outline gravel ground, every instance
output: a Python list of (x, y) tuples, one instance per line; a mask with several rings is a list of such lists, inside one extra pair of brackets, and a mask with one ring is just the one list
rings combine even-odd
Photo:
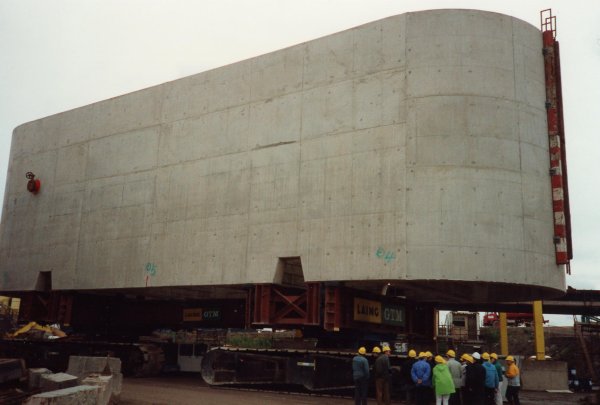
[(182, 377), (131, 379), (124, 379), (119, 405), (197, 405), (201, 404), (236, 405), (277, 405), (281, 404), (292, 405), (323, 404), (338, 405), (351, 403), (350, 399), (343, 399), (327, 397), (318, 397), (305, 395), (251, 391), (247, 390), (242, 391), (236, 390), (213, 388), (206, 385), (199, 376), (194, 378), (188, 377)]
[[(290, 405), (324, 404), (331, 405), (353, 404), (353, 400), (349, 398), (318, 397), (300, 394), (292, 394), (222, 389), (208, 387), (202, 380), (200, 376), (195, 375), (191, 376), (182, 376), (158, 378), (145, 378), (141, 379), (127, 378), (123, 382), (120, 405), (197, 405), (201, 404), (212, 405), (277, 405), (281, 404)], [(549, 405), (590, 404), (595, 403), (591, 394), (577, 394), (534, 392), (523, 391), (520, 396), (522, 405)], [(403, 404), (403, 401), (393, 401), (394, 404)], [(375, 404), (374, 400), (368, 402)]]

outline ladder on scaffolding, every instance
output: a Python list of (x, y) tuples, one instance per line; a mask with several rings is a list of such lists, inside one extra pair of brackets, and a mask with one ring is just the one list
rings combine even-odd
[(547, 119), (550, 161), (550, 175), (552, 191), (552, 200), (554, 216), (554, 235), (553, 240), (555, 247), (555, 257), (557, 265), (565, 265), (566, 272), (570, 275), (570, 261), (573, 257), (571, 232), (570, 203), (569, 198), (564, 125), (560, 63), (559, 43), (556, 39), (556, 17), (552, 15), (552, 9), (548, 9), (540, 11), (540, 22), (542, 34), (545, 77)]

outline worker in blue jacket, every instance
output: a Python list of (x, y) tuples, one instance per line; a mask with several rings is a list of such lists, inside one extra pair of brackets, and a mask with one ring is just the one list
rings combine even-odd
[(486, 373), (485, 380), (485, 405), (495, 405), (495, 398), (499, 385), (499, 379), (498, 374), (496, 368), (490, 361), (490, 355), (485, 351), (481, 356)]
[(416, 405), (427, 405), (431, 396), (431, 366), (426, 362), (427, 354), (422, 351), (419, 355), (419, 360), (413, 364), (411, 371), (411, 377), (415, 385), (415, 389)]
[(355, 386), (355, 405), (367, 405), (367, 400), (369, 377), (369, 363), (365, 356), (366, 352), (366, 347), (360, 347), (357, 354), (352, 361), (353, 378)]

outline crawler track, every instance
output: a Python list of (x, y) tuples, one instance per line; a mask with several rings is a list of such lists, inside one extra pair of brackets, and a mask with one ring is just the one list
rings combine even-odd
[[(212, 386), (230, 386), (263, 388), (272, 387), (302, 387), (309, 392), (335, 392), (354, 388), (351, 362), (355, 354), (347, 351), (290, 350), (274, 349), (250, 349), (221, 347), (210, 350), (205, 354), (202, 364), (202, 377), (206, 383)], [(390, 356), (391, 365), (399, 363), (405, 356)], [(370, 361), (374, 358), (367, 354)]]

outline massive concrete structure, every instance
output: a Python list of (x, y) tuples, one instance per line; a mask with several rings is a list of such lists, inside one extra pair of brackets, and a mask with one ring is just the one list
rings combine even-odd
[[(29, 291), (51, 274), (52, 289), (116, 289), (237, 285), (281, 281), (280, 258), (300, 258), (305, 281), (340, 281), (363, 288), (378, 289), (389, 282), (409, 296), (474, 301), (540, 298), (561, 293), (565, 287), (564, 267), (555, 265), (541, 33), (534, 27), (510, 16), (471, 10), (436, 10), (398, 15), (272, 53), (24, 124), (14, 131), (2, 220), (0, 254), (1, 291)], [(27, 192), (25, 172), (33, 171), (42, 184), (37, 196)]]

